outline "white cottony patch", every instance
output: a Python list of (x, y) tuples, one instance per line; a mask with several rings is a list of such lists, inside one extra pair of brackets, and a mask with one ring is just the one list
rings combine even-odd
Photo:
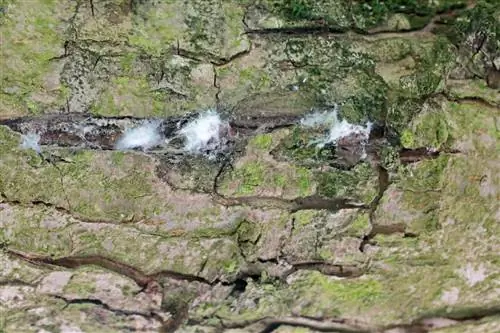
[(321, 139), (316, 142), (319, 147), (321, 147), (329, 143), (335, 144), (339, 140), (346, 137), (354, 135), (364, 141), (368, 140), (371, 129), (373, 124), (369, 122), (364, 126), (352, 124), (348, 122), (344, 119), (340, 120), (338, 116), (338, 109), (336, 106), (333, 110), (320, 112), (318, 111), (312, 113), (303, 118), (300, 122), (302, 126), (309, 127), (324, 127), (329, 129), (328, 134), (325, 138)]
[(38, 133), (30, 132), (21, 136), (21, 148), (26, 149), (30, 149), (34, 150), (38, 153), (41, 153), (41, 148), (39, 143), (40, 141), (40, 136)]
[(225, 121), (221, 120), (220, 115), (214, 110), (209, 110), (199, 115), (196, 119), (191, 121), (181, 128), (178, 133), (181, 136), (185, 138), (184, 148), (189, 153), (197, 154), (220, 149), (224, 142), (222, 141), (223, 131), (228, 128), (229, 124)]
[(327, 110), (329, 111), (316, 111), (306, 116), (300, 120), (300, 124), (305, 127), (329, 127), (333, 125), (337, 118), (337, 107), (333, 111)]
[(123, 150), (137, 148), (141, 148), (145, 150), (152, 148), (161, 144), (163, 139), (159, 127), (162, 122), (156, 121), (148, 121), (135, 128), (127, 129), (117, 142), (115, 148), (119, 150)]

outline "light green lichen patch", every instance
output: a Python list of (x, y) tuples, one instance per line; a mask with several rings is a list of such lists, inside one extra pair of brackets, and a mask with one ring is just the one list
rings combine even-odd
[(64, 54), (64, 30), (66, 25), (63, 21), (68, 20), (74, 9), (75, 3), (64, 3), (57, 1), (48, 0), (35, 3), (20, 1), (11, 1), (3, 7), (0, 29), (2, 39), (0, 51), (0, 79), (2, 86), (0, 93), (0, 113), (4, 115), (18, 115), (28, 113), (38, 113), (57, 108), (63, 105), (65, 91), (58, 80), (58, 76), (61, 69), (57, 62), (50, 59)]
[(498, 143), (500, 138), (500, 132), (497, 126), (498, 108), (490, 107), (475, 103), (450, 103), (446, 106), (446, 110), (450, 113), (452, 120), (452, 135), (455, 139), (455, 146), (458, 147), (462, 146), (465, 151), (474, 150), (482, 155), (487, 155), (499, 149)]
[(212, 1), (197, 1), (186, 3), (167, 1), (160, 3), (154, 3), (138, 4), (137, 9), (138, 14), (134, 18), (132, 32), (130, 39), (131, 44), (138, 47), (149, 54), (157, 56), (177, 46), (194, 53), (201, 59), (221, 60), (230, 58), (235, 55), (248, 49), (249, 45), (247, 37), (243, 35), (243, 8), (233, 3), (214, 0)]
[(288, 286), (267, 284), (260, 286), (257, 291), (251, 286), (247, 286), (246, 296), (251, 299), (255, 296), (259, 298), (258, 304), (251, 307), (242, 303), (230, 312), (227, 307), (222, 307), (216, 312), (220, 317), (235, 320), (246, 320), (267, 314), (268, 315), (287, 313), (293, 309), (299, 314), (305, 316), (330, 316), (354, 317), (359, 313), (363, 313), (372, 306), (384, 299), (384, 283), (372, 277), (353, 280), (341, 280), (323, 275), (314, 271), (305, 271), (297, 274)]
[(181, 47), (187, 48), (203, 56), (203, 52), (213, 55), (222, 59), (227, 59), (248, 49), (250, 45), (247, 36), (243, 35), (244, 27), (242, 21), (244, 9), (233, 3), (214, 0), (208, 1), (196, 1), (185, 4), (184, 9), (186, 14), (184, 22), (187, 26), (185, 37), (181, 39)]
[(273, 161), (270, 157), (249, 156), (240, 161), (235, 168), (224, 180), (221, 187), (226, 195), (230, 195), (247, 196), (251, 195), (268, 196), (290, 197), (305, 196), (314, 193), (315, 185), (311, 171), (305, 168), (286, 163)]
[[(154, 179), (151, 161), (146, 157), (139, 155), (129, 155), (126, 161), (118, 169), (109, 154), (101, 152), (82, 151), (75, 153), (61, 151), (71, 162), (55, 166), (43, 160), (32, 151), (20, 149), (13, 139), (18, 136), (3, 130), (4, 134), (12, 145), (3, 156), (0, 167), (3, 176), (0, 182), (0, 189), (9, 199), (27, 203), (35, 201), (41, 201), (68, 209), (84, 218), (122, 221), (152, 215), (156, 209), (165, 206), (149, 199), (155, 195), (151, 185)], [(36, 165), (32, 162), (40, 160)]]
[(154, 6), (150, 4), (141, 5), (137, 7), (137, 15), (134, 14), (132, 32), (129, 37), (129, 41), (131, 45), (136, 47), (151, 55), (159, 56), (163, 52), (167, 51), (174, 46), (176, 40), (186, 27), (183, 21), (183, 9), (181, 3), (174, 1), (163, 1)]
[[(229, 105), (233, 105), (253, 94), (261, 93), (271, 91), (277, 87), (285, 88), (288, 80), (294, 80), (294, 75), (293, 71), (287, 70), (280, 71), (276, 63), (272, 59), (269, 53), (272, 51), (261, 45), (253, 48), (249, 54), (238, 58), (226, 65), (220, 67), (216, 67), (217, 84), (220, 88), (220, 98)], [(264, 43), (265, 47), (269, 45)]]
[(413, 120), (410, 125), (410, 127), (402, 131), (400, 139), (402, 145), (406, 148), (431, 147), (437, 149), (443, 149), (450, 146), (453, 140), (452, 133), (452, 121), (449, 113), (444, 104), (437, 101), (424, 104), (421, 111)]
[(258, 149), (264, 150), (268, 151), (271, 147), (273, 143), (273, 138), (272, 134), (259, 134), (251, 139), (249, 143), (249, 145), (250, 145)]
[(40, 252), (52, 256), (63, 256), (69, 254), (71, 239), (71, 235), (65, 232), (67, 224), (71, 222), (70, 218), (63, 216), (49, 216), (53, 211), (49, 209), (43, 209), (37, 208), (28, 210), (28, 209), (17, 208), (12, 219), (5, 221), (10, 224), (7, 226), (9, 235), (9, 246), (26, 251)]
[[(402, 196), (403, 206), (411, 212), (413, 211), (417, 214), (411, 223), (411, 227), (412, 231), (426, 231), (430, 232), (439, 228), (439, 220), (438, 216), (439, 202), (443, 185), (443, 175), (449, 160), (448, 156), (441, 156), (436, 159), (432, 160), (423, 161), (416, 165), (408, 168), (401, 168), (401, 179), (396, 186), (404, 191)], [(404, 223), (409, 221), (400, 221)]]
[(434, 331), (437, 333), (497, 333), (500, 329), (500, 320), (496, 317), (488, 317), (478, 322), (470, 323), (463, 323), (449, 327), (441, 328)]
[(90, 40), (94, 42), (112, 42), (113, 46), (124, 45), (128, 38), (132, 27), (132, 8), (129, 2), (125, 0), (110, 0), (96, 3), (84, 2), (80, 4), (77, 12), (73, 19), (73, 27), (78, 33), (72, 37), (84, 40)]
[[(128, 55), (121, 58), (121, 63), (123, 75), (112, 78), (90, 110), (95, 114), (107, 116), (171, 116), (186, 113), (187, 111), (207, 109), (215, 104), (215, 97), (216, 89), (213, 84), (213, 65), (196, 63), (178, 56), (163, 58), (144, 59)], [(146, 70), (137, 70), (137, 68), (150, 68)]]
[(21, 150), (19, 147), (21, 141), (20, 136), (4, 127), (0, 127), (0, 132), (1, 148), (3, 153), (0, 163), (0, 168), (2, 176), (0, 180), (0, 191), (10, 199), (24, 202), (41, 201), (64, 205), (63, 187), (60, 180), (61, 174), (56, 168), (47, 165), (34, 151), (28, 150)]
[[(196, 238), (196, 231), (184, 238), (163, 238), (158, 234), (151, 235), (132, 226), (97, 223), (81, 222), (64, 214), (57, 213), (54, 209), (34, 207), (30, 208), (15, 207), (2, 210), (0, 214), (7, 245), (13, 250), (58, 258), (68, 256), (101, 256), (134, 267), (148, 274), (168, 269), (187, 274), (200, 274), (208, 279), (214, 279), (223, 276), (228, 279), (235, 276), (240, 270), (244, 260), (240, 257), (237, 243), (231, 239), (231, 235), (236, 233), (237, 227), (224, 239), (214, 235), (205, 239)], [(81, 293), (91, 293), (99, 288), (92, 284), (82, 283), (89, 280), (83, 277), (80, 281), (73, 281), (65, 292), (77, 294), (82, 297), (87, 297)], [(17, 266), (4, 271), (9, 276), (25, 276), (17, 274)], [(205, 262), (209, 263), (204, 270), (199, 273)], [(100, 266), (100, 261), (96, 260), (95, 265)]]
[(369, 214), (364, 212), (359, 212), (356, 217), (347, 228), (345, 232), (349, 235), (361, 238), (369, 233), (371, 226), (369, 218)]
[(498, 111), (493, 107), (489, 107), (473, 102), (456, 103), (439, 100), (433, 100), (423, 105), (422, 111), (414, 118), (409, 127), (402, 132), (403, 145), (410, 148), (423, 147), (432, 147), (440, 149), (453, 147), (467, 151), (473, 149), (480, 153), (486, 153), (495, 149), (495, 142), (500, 137), (498, 130), (495, 126), (495, 115)]
[(384, 38), (382, 39), (377, 39), (372, 41), (363, 39), (353, 41), (353, 47), (361, 52), (366, 53), (378, 63), (391, 63), (399, 61), (411, 55), (412, 55), (414, 40), (407, 38)]
[[(79, 152), (72, 156), (73, 163), (61, 167), (62, 179), (64, 186), (64, 191), (72, 211), (92, 219), (101, 218), (115, 220), (122, 220), (138, 218), (151, 215), (161, 205), (150, 201), (150, 197), (155, 195), (152, 186), (151, 163), (148, 158), (144, 158), (138, 155), (131, 155), (121, 168), (117, 169), (110, 168), (113, 163), (108, 154), (93, 152)], [(146, 167), (150, 164), (150, 170)]]
[(465, 81), (461, 80), (449, 80), (447, 83), (447, 88), (449, 89), (449, 93), (454, 97), (459, 98), (474, 98), (478, 97), (482, 98), (493, 105), (500, 105), (500, 98), (498, 90), (492, 89), (488, 87), (485, 81), (481, 80), (469, 80)]
[(293, 214), (293, 217), (297, 226), (303, 226), (311, 224), (315, 221), (313, 220), (318, 217), (318, 212), (317, 212), (313, 210), (302, 210), (304, 211), (300, 211)]
[[(308, 289), (313, 294), (319, 291), (318, 297), (322, 290), (325, 294), (318, 299), (318, 305), (321, 307), (329, 303), (334, 307), (342, 311), (350, 305), (362, 307), (369, 305), (373, 305), (383, 297), (383, 284), (375, 278), (367, 278), (355, 280), (338, 280), (313, 271), (304, 274), (305, 279), (299, 279), (291, 285), (299, 290), (303, 289), (304, 293)], [(346, 306), (340, 306), (341, 304)]]
[(161, 94), (151, 94), (149, 83), (144, 79), (138, 79), (127, 77), (120, 77), (112, 79), (105, 91), (100, 96), (97, 102), (93, 105), (92, 112), (97, 115), (112, 116), (146, 116), (154, 114), (155, 107), (159, 105), (161, 101), (157, 99)]
[[(499, 222), (498, 209), (498, 189), (500, 185), (500, 181), (498, 176), (500, 169), (497, 162), (479, 158), (476, 160), (471, 160), (465, 157), (458, 157), (451, 160), (447, 172), (443, 181), (443, 197), (441, 205), (442, 212), (442, 224), (453, 224), (457, 229), (465, 231), (466, 229), (474, 230), (477, 235), (481, 235), (482, 245), (490, 236), (493, 243), (498, 236), (499, 232), (498, 220)], [(479, 240), (474, 238), (475, 242), (471, 239), (467, 241), (472, 244)], [(468, 246), (464, 244), (465, 250)]]
[(73, 275), (69, 282), (64, 288), (64, 293), (73, 295), (79, 298), (91, 298), (96, 292), (98, 288), (96, 285), (96, 281), (93, 279), (92, 272), (96, 270), (92, 268), (84, 268), (79, 270), (79, 272)]

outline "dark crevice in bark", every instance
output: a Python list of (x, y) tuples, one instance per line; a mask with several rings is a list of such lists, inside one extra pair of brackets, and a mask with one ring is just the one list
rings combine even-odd
[(162, 324), (164, 323), (163, 318), (157, 314), (153, 312), (145, 312), (137, 311), (115, 308), (106, 303), (99, 299), (93, 298), (70, 298), (59, 295), (49, 295), (52, 297), (57, 299), (62, 300), (66, 303), (63, 310), (71, 305), (78, 304), (92, 304), (103, 308), (118, 315), (125, 316), (130, 316), (135, 315), (143, 317), (147, 319), (153, 319), (160, 322)]
[(448, 92), (442, 92), (438, 94), (433, 96), (438, 96), (440, 95), (447, 99), (448, 101), (457, 103), (461, 103), (465, 104), (468, 103), (475, 104), (484, 107), (489, 108), (500, 109), (500, 104), (489, 101), (479, 96), (469, 96), (465, 97), (453, 96), (452, 93)]
[(214, 98), (216, 107), (219, 108), (220, 108), (221, 103), (220, 96), (222, 90), (218, 80), (217, 70), (215, 66), (213, 68), (213, 87), (217, 89)]
[(282, 326), (302, 327), (322, 332), (364, 333), (387, 333), (391, 332), (410, 333), (427, 333), (432, 331), (437, 328), (443, 328), (456, 326), (465, 323), (469, 323), (479, 321), (491, 317), (496, 317), (500, 315), (500, 306), (498, 306), (453, 311), (443, 311), (443, 315), (424, 316), (417, 319), (408, 324), (396, 324), (379, 327), (369, 325), (360, 321), (350, 319), (336, 318), (327, 318), (300, 316), (280, 317), (264, 317), (260, 319), (236, 322), (228, 320), (219, 316), (215, 317), (219, 320), (219, 325), (224, 329), (245, 329), (253, 332), (270, 333)]
[(77, 256), (56, 258), (24, 253), (16, 250), (6, 249), (5, 252), (14, 257), (34, 264), (43, 265), (51, 265), (73, 269), (89, 265), (97, 266), (127, 277), (134, 281), (139, 287), (146, 288), (151, 282), (156, 282), (161, 278), (167, 278), (190, 282), (197, 282), (210, 285), (219, 281), (212, 282), (198, 276), (168, 270), (164, 270), (151, 274), (147, 274), (138, 269), (131, 266), (106, 257), (97, 255), (91, 256)]
[(361, 244), (360, 242), (359, 250), (364, 253), (365, 246), (370, 243), (373, 238), (377, 235), (377, 230), (374, 226), (374, 215), (383, 196), (390, 184), (390, 177), (388, 172), (385, 168), (380, 165), (376, 166), (378, 173), (378, 191), (377, 195), (374, 199), (370, 204), (369, 213), (369, 220), (372, 227), (371, 231), (363, 237)]
[(209, 63), (213, 65), (218, 67), (226, 65), (233, 61), (250, 53), (251, 47), (235, 54), (230, 57), (224, 58), (226, 57), (219, 57), (213, 54), (207, 52), (202, 55), (196, 52), (181, 48), (179, 44), (174, 47), (173, 52), (182, 57), (196, 62), (202, 62)]
[(354, 265), (348, 265), (334, 264), (321, 261), (306, 261), (302, 262), (292, 262), (288, 263), (293, 267), (286, 272), (284, 278), (300, 270), (312, 270), (317, 271), (325, 275), (346, 278), (354, 278), (362, 276), (367, 271), (367, 267), (361, 267)]
[(323, 20), (318, 20), (314, 22), (309, 26), (299, 26), (276, 28), (248, 29), (244, 33), (251, 35), (295, 35), (344, 36), (349, 34), (363, 36), (370, 36), (381, 37), (398, 35), (405, 38), (408, 34), (423, 33), (430, 33), (446, 18), (450, 18), (455, 16), (463, 9), (472, 9), (476, 4), (473, 2), (459, 8), (451, 8), (447, 11), (443, 11), (437, 12), (435, 16), (431, 18), (425, 26), (398, 30), (388, 29), (384, 27), (377, 27), (369, 29), (363, 29), (352, 26), (347, 26), (329, 25)]
[(26, 282), (22, 280), (18, 279), (10, 279), (8, 280), (0, 280), (0, 287), (3, 286), (10, 286), (27, 287), (36, 288), (37, 286), (37, 285), (32, 283)]
[(95, 17), (95, 10), (93, 0), (89, 0), (91, 12), (92, 17)]
[(8, 203), (6, 204), (24, 207), (37, 206), (42, 206), (44, 207), (53, 209), (57, 211), (65, 214), (72, 215), (71, 211), (67, 208), (53, 204), (53, 203), (46, 202), (42, 200), (33, 200), (29, 202), (23, 202), (19, 200), (14, 199), (10, 199), (5, 193), (1, 192), (0, 191), (0, 196), (1, 202)]
[(227, 207), (236, 206), (249, 206), (255, 208), (273, 208), (287, 210), (293, 213), (302, 210), (324, 210), (337, 211), (343, 209), (364, 209), (368, 208), (365, 204), (353, 202), (351, 198), (326, 198), (316, 195), (305, 197), (301, 197), (294, 199), (285, 199), (277, 197), (254, 196), (236, 197), (227, 197), (217, 194), (215, 197), (215, 201), (220, 204)]
[[(63, 207), (52, 203), (41, 200), (34, 200), (27, 202), (23, 202), (19, 200), (15, 199), (11, 199), (4, 193), (0, 191), (0, 203), (5, 203), (9, 205), (21, 207), (25, 208), (29, 208), (39, 206), (52, 209), (60, 213), (70, 216), (79, 222), (86, 223), (96, 223), (113, 224), (113, 225), (125, 223), (130, 223), (139, 222), (133, 219), (135, 218), (116, 221), (103, 219), (93, 219), (86, 217), (74, 212), (70, 208)], [(70, 207), (69, 199), (63, 188), (63, 193), (67, 202), (68, 206)], [(62, 186), (64, 187), (63, 179), (60, 179)]]
[(221, 323), (221, 326), (226, 329), (247, 329), (252, 326), (258, 326), (254, 331), (265, 333), (273, 332), (281, 326), (288, 326), (309, 328), (310, 329), (323, 332), (358, 333), (369, 333), (373, 331), (368, 328), (363, 326), (352, 321), (344, 319), (322, 318), (304, 317), (306, 316), (297, 317), (293, 317), (266, 317), (259, 319), (240, 322), (229, 322), (222, 318), (218, 317)]

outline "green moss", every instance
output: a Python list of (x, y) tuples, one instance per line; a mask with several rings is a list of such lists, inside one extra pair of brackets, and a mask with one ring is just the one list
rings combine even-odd
[(336, 304), (339, 311), (344, 311), (351, 306), (360, 307), (365, 307), (373, 305), (383, 297), (383, 285), (378, 280), (369, 278), (365, 279), (349, 280), (339, 280), (328, 277), (318, 272), (310, 272), (305, 279), (297, 281), (295, 287), (301, 290), (309, 290), (307, 294), (311, 297), (314, 293), (317, 296), (316, 303), (312, 308), (321, 308), (325, 307), (329, 304)]
[(290, 0), (288, 1), (284, 1), (282, 7), (280, 8), (284, 15), (288, 18), (292, 20), (304, 20), (313, 19), (314, 15), (314, 8), (311, 2), (307, 0)]
[(358, 165), (351, 170), (336, 170), (329, 172), (321, 172), (316, 174), (316, 178), (318, 182), (317, 193), (323, 196), (330, 197), (355, 197), (366, 202), (370, 202), (376, 194), (376, 190), (371, 184), (375, 182), (376, 178), (374, 171), (369, 164), (364, 163)]
[(59, 90), (48, 89), (45, 84), (44, 79), (50, 72), (55, 70), (50, 59), (60, 55), (61, 46), (64, 42), (60, 17), (71, 16), (71, 6), (65, 6), (56, 1), (42, 1), (35, 3), (17, 1), (9, 4), (2, 15), (2, 23), (0, 27), (0, 34), (2, 38), (2, 46), (0, 50), (0, 79), (3, 88), (0, 94), (0, 112), (8, 114), (23, 113), (27, 110), (31, 113), (39, 113), (51, 106), (61, 106), (56, 104), (62, 100), (60, 96), (63, 92)]
[(78, 295), (79, 297), (84, 298), (94, 294), (97, 289), (95, 283), (95, 281), (91, 280), (89, 281), (87, 274), (78, 274), (73, 276), (69, 283), (65, 286), (64, 291), (65, 293), (74, 294)]
[(122, 165), (125, 158), (126, 154), (125, 152), (116, 151), (111, 153), (111, 159), (114, 165), (116, 166), (120, 166)]
[(298, 226), (304, 226), (309, 224), (313, 222), (314, 218), (316, 218), (318, 214), (316, 211), (310, 210), (302, 210), (304, 211), (300, 211), (293, 214), (293, 217)]
[(237, 230), (238, 239), (238, 243), (245, 242), (255, 243), (258, 239), (260, 235), (260, 229), (256, 223), (245, 220), (240, 223)]
[(401, 77), (400, 82), (402, 93), (411, 98), (419, 98), (433, 94), (442, 89), (442, 82), (448, 73), (455, 64), (455, 51), (451, 43), (445, 38), (438, 37), (430, 47), (424, 49), (425, 52), (421, 55), (413, 74)]
[(296, 171), (299, 193), (300, 196), (304, 196), (307, 194), (311, 192), (311, 173), (308, 169), (304, 168), (298, 168)]
[(133, 70), (133, 66), (137, 58), (137, 54), (130, 52), (126, 54), (120, 59), (120, 64), (124, 72), (127, 73), (131, 72)]
[(446, 119), (446, 114), (437, 112), (429, 112), (420, 118), (415, 130), (416, 135), (418, 135), (417, 140), (419, 146), (428, 146), (437, 148), (441, 148), (446, 145), (451, 140), (450, 133), (449, 125)]
[(239, 267), (239, 262), (234, 260), (227, 260), (222, 262), (222, 268), (226, 273), (231, 274), (235, 273)]
[(273, 182), (276, 186), (281, 188), (285, 186), (287, 180), (285, 176), (280, 174), (275, 174), (273, 177)]
[(401, 133), (400, 139), (401, 145), (405, 148), (414, 148), (415, 146), (415, 139), (414, 135), (410, 130), (406, 129)]
[(131, 46), (134, 46), (149, 54), (156, 56), (160, 56), (165, 51), (169, 49), (174, 43), (178, 37), (183, 31), (178, 24), (172, 24), (179, 19), (178, 14), (183, 12), (182, 7), (171, 1), (164, 1), (156, 6), (138, 6), (138, 14), (134, 15), (133, 28), (128, 40)]
[(246, 164), (235, 172), (235, 176), (237, 179), (241, 179), (241, 183), (239, 187), (237, 192), (240, 194), (249, 194), (253, 193), (254, 189), (262, 184), (264, 180), (264, 175), (265, 171), (262, 165), (258, 162), (251, 162)]
[(257, 135), (250, 140), (249, 144), (252, 146), (262, 150), (268, 150), (271, 146), (273, 142), (272, 134), (261, 134)]
[(359, 213), (356, 217), (356, 218), (349, 226), (347, 230), (347, 234), (352, 235), (356, 237), (362, 237), (366, 235), (369, 231), (371, 227), (371, 225), (369, 219), (369, 214), (367, 213)]
[(2, 155), (7, 153), (18, 147), (21, 141), (20, 140), (20, 135), (16, 133), (11, 130), (6, 126), (1, 126), (0, 124), (0, 151)]
[(431, 190), (439, 190), (441, 186), (441, 182), (443, 178), (443, 173), (448, 164), (449, 156), (445, 155), (442, 155), (435, 159), (426, 160), (408, 168), (400, 168), (400, 174), (401, 180), (398, 184), (404, 189), (408, 189), (414, 192), (423, 192)]

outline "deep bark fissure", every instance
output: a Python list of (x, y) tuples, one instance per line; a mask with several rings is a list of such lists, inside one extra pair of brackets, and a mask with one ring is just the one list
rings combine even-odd
[(135, 315), (143, 317), (147, 319), (153, 319), (163, 324), (163, 320), (161, 316), (151, 311), (147, 312), (138, 311), (116, 308), (111, 306), (105, 302), (97, 298), (71, 298), (60, 295), (49, 295), (52, 297), (57, 299), (62, 300), (66, 303), (63, 310), (71, 305), (76, 304), (92, 304), (103, 308), (118, 315), (124, 316), (128, 316)]

